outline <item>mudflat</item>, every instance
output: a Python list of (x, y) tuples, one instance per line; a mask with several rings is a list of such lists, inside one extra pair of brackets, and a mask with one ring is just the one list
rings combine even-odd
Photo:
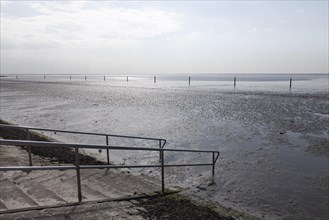
[[(327, 92), (287, 92), (240, 90), (230, 91), (219, 88), (193, 87), (137, 87), (102, 83), (56, 82), (26, 82), (16, 83), (3, 80), (1, 84), (1, 118), (22, 125), (118, 134), (135, 135), (164, 138), (168, 141), (166, 147), (171, 148), (202, 149), (220, 150), (221, 154), (216, 170), (216, 185), (207, 186), (211, 173), (210, 169), (178, 169), (166, 168), (167, 184), (189, 187), (199, 196), (244, 211), (254, 213), (266, 219), (286, 218), (293, 219), (307, 218), (318, 219), (328, 219), (328, 156), (329, 104)], [(114, 151), (111, 155), (111, 160), (118, 163), (149, 163), (157, 160), (157, 156), (142, 153), (128, 154)], [(102, 139), (54, 134), (46, 134), (59, 140), (81, 143), (105, 143)], [(181, 155), (168, 153), (165, 160), (172, 163), (186, 161), (206, 161), (210, 159), (190, 154)], [(96, 151), (85, 152), (102, 160), (106, 156)], [(130, 144), (111, 139), (112, 144)], [(156, 170), (148, 175), (158, 175)], [(151, 147), (153, 143), (142, 143)]]

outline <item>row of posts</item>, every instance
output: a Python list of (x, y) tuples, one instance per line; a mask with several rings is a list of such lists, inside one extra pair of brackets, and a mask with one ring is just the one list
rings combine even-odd
[[(234, 90), (236, 87), (236, 77), (235, 76), (233, 80)], [(292, 85), (292, 78), (290, 78), (289, 90), (291, 91)], [(191, 78), (189, 75), (188, 80), (188, 84), (190, 87), (191, 83)], [(157, 81), (156, 76), (154, 76), (154, 83), (158, 82)], [(129, 77), (127, 75), (126, 79), (127, 83), (129, 81)], [(72, 76), (71, 75), (69, 76), (70, 80), (72, 80)], [(106, 81), (106, 76), (103, 77), (104, 81)], [(85, 81), (87, 81), (87, 77), (85, 74)], [(16, 79), (18, 79), (18, 75), (16, 75)], [(44, 79), (46, 79), (46, 75), (44, 75)]]
[[(233, 80), (234, 90), (236, 87), (236, 77), (235, 76)], [(292, 84), (292, 78), (290, 78), (290, 83), (289, 88), (291, 92)], [(191, 83), (191, 78), (189, 75), (188, 80), (188, 84), (190, 87)], [(154, 83), (156, 83), (156, 76), (154, 76)], [(127, 77), (127, 83), (128, 81), (128, 75)], [(105, 80), (105, 75), (104, 77), (104, 82)]]

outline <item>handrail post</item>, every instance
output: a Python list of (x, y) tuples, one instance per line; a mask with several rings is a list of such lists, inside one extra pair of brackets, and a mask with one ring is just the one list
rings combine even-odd
[[(162, 145), (161, 140), (161, 138), (159, 141), (159, 146), (160, 150), (162, 148), (161, 143)], [(159, 158), (161, 162), (161, 150), (159, 153)]]
[[(109, 149), (108, 148), (106, 149), (107, 153), (107, 164), (109, 165), (110, 164), (109, 155)], [(107, 134), (106, 137), (106, 145), (109, 145), (108, 136)]]
[(215, 169), (215, 152), (212, 152), (212, 182), (214, 183)]
[[(27, 147), (28, 151), (29, 162), (29, 166), (33, 166), (32, 161), (31, 146), (29, 146)], [(29, 134), (29, 129), (26, 129), (27, 135), (27, 140), (31, 140), (30, 133)]]
[(77, 176), (77, 181), (78, 197), (78, 201), (81, 202), (82, 202), (81, 184), (80, 171), (79, 153), (79, 151), (78, 147), (75, 147), (75, 160), (77, 161), (75, 161)]
[(161, 168), (161, 178), (162, 192), (164, 195), (165, 190), (164, 175), (164, 152), (162, 149), (160, 152)]

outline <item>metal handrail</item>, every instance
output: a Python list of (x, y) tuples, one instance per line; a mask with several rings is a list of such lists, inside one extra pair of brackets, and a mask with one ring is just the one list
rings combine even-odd
[[(132, 139), (149, 140), (158, 141), (159, 143), (159, 148), (164, 148), (165, 145), (167, 141), (165, 139), (159, 138), (151, 138), (147, 137), (133, 136), (119, 135), (102, 133), (88, 132), (75, 131), (67, 130), (56, 129), (42, 128), (24, 126), (10, 125), (0, 124), (0, 128), (18, 129), (22, 129), (26, 130), (27, 134), (27, 139), (30, 140), (30, 137), (29, 130), (42, 131), (46, 131), (63, 133), (78, 134), (88, 135), (99, 136), (105, 136), (106, 140), (106, 145), (109, 145), (109, 137), (124, 138)], [(109, 151), (107, 148), (107, 163), (109, 166), (110, 162), (109, 155)], [(29, 153), (29, 159), (31, 156), (31, 151), (32, 150), (28, 149)], [(32, 165), (32, 163), (30, 160), (30, 165)]]
[[(62, 170), (75, 169), (77, 173), (78, 202), (82, 202), (82, 198), (80, 172), (81, 169), (89, 169), (112, 168), (150, 168), (152, 167), (161, 168), (161, 183), (162, 193), (166, 192), (165, 191), (164, 177), (164, 168), (167, 167), (197, 166), (212, 166), (212, 178), (214, 182), (215, 169), (215, 165), (218, 159), (219, 155), (219, 151), (203, 150), (196, 150), (174, 149), (153, 148), (137, 147), (124, 147), (120, 146), (98, 145), (84, 144), (62, 143), (55, 142), (33, 141), (11, 140), (5, 139), (0, 140), (0, 145), (19, 146), (26, 146), (31, 147), (35, 146), (42, 147), (54, 147), (75, 148), (75, 166), (34, 166), (30, 164), (30, 166), (18, 166), (0, 167), (0, 171), (29, 170)], [(149, 165), (80, 165), (80, 160), (79, 149), (82, 148), (97, 149), (120, 150), (131, 150), (154, 151), (160, 151), (160, 160), (161, 164)], [(164, 153), (168, 151), (169, 152), (180, 152), (203, 153), (212, 153), (212, 163), (186, 164), (165, 164), (164, 157)]]
[(166, 140), (161, 138), (154, 138), (135, 136), (117, 135), (104, 133), (86, 132), (77, 131), (67, 130), (56, 129), (42, 128), (33, 127), (23, 126), (10, 125), (0, 124), (0, 127), (9, 128), (16, 128), (33, 130), (46, 131), (56, 132), (65, 133), (83, 134), (87, 135), (104, 136), (114, 137), (125, 138), (137, 139), (152, 140), (157, 140), (157, 141), (161, 140), (165, 142), (166, 142)]

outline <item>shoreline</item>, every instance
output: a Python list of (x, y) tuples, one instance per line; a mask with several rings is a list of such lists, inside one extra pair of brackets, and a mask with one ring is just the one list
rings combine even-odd
[[(57, 80), (26, 78), (17, 79), (2, 77), (0, 81), (4, 83), (21, 84), (27, 83), (40, 84), (50, 84), (55, 85), (59, 84), (76, 85), (94, 85), (105, 86), (131, 88), (158, 89), (171, 89), (202, 90), (206, 89), (215, 90), (219, 90), (225, 93), (248, 93), (256, 95), (260, 95), (273, 94), (293, 96), (298, 95), (313, 95), (328, 96), (328, 91), (327, 84), (317, 87), (308, 86), (304, 87), (300, 80), (295, 80), (291, 89), (288, 84), (290, 82), (278, 81), (244, 81), (246, 80), (238, 81), (235, 88), (233, 85), (233, 76), (231, 80), (204, 80), (192, 80), (190, 86), (186, 80), (165, 80), (161, 81), (160, 78), (155, 84), (153, 81), (153, 76), (151, 81), (130, 79), (126, 82), (126, 76), (122, 79), (108, 80), (105, 81), (97, 79), (85, 80), (84, 79), (66, 80), (61, 79)], [(323, 84), (322, 80), (318, 82), (309, 80), (315, 84)], [(276, 84), (280, 82), (284, 84)]]

